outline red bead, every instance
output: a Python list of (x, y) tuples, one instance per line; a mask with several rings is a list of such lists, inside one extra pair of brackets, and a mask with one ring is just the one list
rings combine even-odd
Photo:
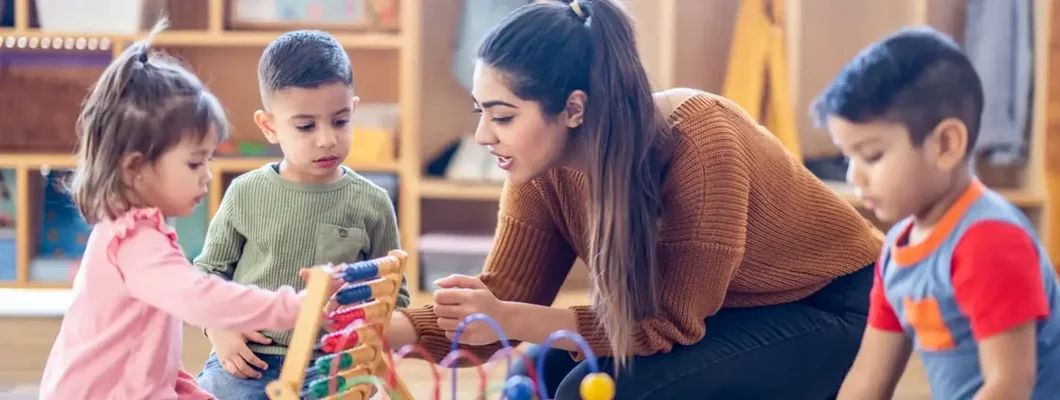
[(341, 330), (358, 320), (364, 319), (366, 316), (365, 308), (361, 307), (357, 307), (355, 308), (345, 308), (333, 312), (327, 317), (331, 321), (329, 326), (332, 331)]
[(358, 332), (354, 331), (347, 332), (337, 332), (326, 335), (321, 341), (322, 343), (321, 347), (324, 352), (329, 353), (333, 353), (351, 348), (357, 344), (359, 340)]

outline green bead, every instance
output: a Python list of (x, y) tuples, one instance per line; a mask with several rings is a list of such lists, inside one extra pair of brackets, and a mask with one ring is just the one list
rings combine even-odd
[(315, 365), (316, 371), (317, 369), (317, 374), (323, 375), (327, 375), (329, 373), (331, 366), (331, 362), (332, 356), (328, 356), (326, 357), (322, 357), (316, 360)]
[(319, 375), (324, 375), (324, 376), (332, 374), (331, 368), (332, 366), (331, 361), (338, 355), (339, 360), (339, 371), (350, 368), (353, 364), (353, 359), (351, 355), (347, 353), (342, 353), (337, 355), (332, 355), (321, 357), (315, 363), (315, 367)]
[(344, 392), (348, 390), (345, 377), (340, 376), (334, 377), (336, 383), (334, 392), (330, 391), (329, 383), (331, 382), (331, 378), (326, 377), (315, 380), (310, 384), (310, 390), (315, 398), (324, 398), (334, 394)]

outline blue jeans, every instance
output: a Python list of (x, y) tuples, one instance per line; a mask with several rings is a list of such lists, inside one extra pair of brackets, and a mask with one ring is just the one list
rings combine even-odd
[[(197, 382), (202, 388), (215, 396), (219, 400), (268, 400), (266, 389), (267, 385), (279, 377), (285, 356), (256, 353), (256, 356), (267, 364), (268, 368), (264, 370), (251, 366), (262, 374), (261, 378), (253, 379), (242, 379), (234, 376), (224, 370), (216, 356), (213, 352), (196, 378)], [(307, 392), (308, 384), (319, 377), (314, 371), (307, 371), (302, 392), (303, 394)]]
[[(700, 342), (687, 346), (675, 346), (672, 352), (633, 358), (632, 371), (624, 370), (616, 380), (616, 400), (678, 399), (687, 398), (756, 400), (761, 399), (823, 400), (834, 399), (841, 383), (855, 358), (867, 320), (869, 291), (874, 277), (874, 267), (870, 265), (857, 272), (839, 278), (806, 299), (781, 305), (741, 308), (727, 308), (706, 319), (706, 336)], [(574, 361), (568, 351), (532, 345), (526, 354), (532, 361), (544, 357), (544, 378), (550, 399), (579, 399), (579, 382), (590, 372), (587, 361)], [(528, 375), (530, 367), (519, 357), (513, 359), (511, 375)], [(602, 371), (613, 373), (611, 358), (599, 359)]]

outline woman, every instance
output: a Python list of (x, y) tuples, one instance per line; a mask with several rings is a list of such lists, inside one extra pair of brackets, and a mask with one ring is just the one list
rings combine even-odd
[[(617, 398), (731, 398), (787, 398), (824, 399), (834, 396), (855, 356), (866, 321), (868, 293), (873, 279), (873, 263), (881, 246), (879, 232), (809, 172), (747, 114), (725, 98), (689, 89), (670, 90), (653, 95), (636, 49), (630, 18), (614, 0), (582, 0), (573, 3), (539, 2), (523, 6), (504, 20), (482, 41), (475, 70), (473, 98), (481, 118), (475, 138), (489, 147), (509, 176), (501, 201), (495, 245), (479, 277), (455, 276), (440, 280), (434, 306), (396, 312), (390, 336), (394, 347), (418, 342), (438, 361), (448, 353), (457, 325), (469, 314), (484, 313), (497, 320), (511, 340), (541, 343), (556, 329), (578, 331), (617, 379)], [(578, 398), (578, 383), (588, 371), (575, 344), (565, 340), (552, 343), (553, 348), (532, 347), (529, 355), (548, 359), (544, 376), (552, 399)], [(549, 307), (576, 257), (584, 259), (592, 272), (592, 305), (565, 309)], [(486, 323), (470, 324), (460, 337), (463, 346), (484, 360), (499, 349), (498, 336)], [(518, 365), (516, 374), (534, 366)]]

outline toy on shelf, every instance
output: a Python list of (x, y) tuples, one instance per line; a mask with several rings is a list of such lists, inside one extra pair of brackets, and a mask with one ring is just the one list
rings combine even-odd
[(308, 27), (333, 31), (394, 31), (397, 27), (397, 0), (231, 0), (228, 26), (238, 29), (267, 30), (290, 30)]
[(273, 157), (278, 158), (283, 156), (282, 152), (279, 147), (271, 144), (258, 142), (229, 140), (219, 145), (216, 150), (216, 157)]
[(411, 399), (408, 389), (394, 374), (384, 355), (391, 353), (385, 341), (385, 335), (406, 268), (407, 253), (394, 249), (386, 257), (354, 263), (311, 269), (307, 283), (306, 294), (279, 378), (268, 385), (267, 396), (274, 400), (298, 400), (303, 398), (301, 391), (309, 364), (314, 352), (314, 342), (322, 327), (323, 310), (328, 302), (327, 290), (334, 278), (340, 277), (347, 283), (333, 295), (340, 308), (328, 314), (327, 326), (331, 332), (320, 338), (320, 349), (327, 354), (317, 359), (312, 367), (323, 377), (309, 383), (310, 398), (321, 399), (367, 400), (372, 392), (365, 377), (389, 377), (388, 385), (403, 399)]
[[(350, 264), (312, 269), (307, 284), (307, 292), (279, 378), (268, 385), (267, 394), (272, 400), (296, 400), (303, 397), (301, 390), (314, 348), (314, 340), (322, 325), (323, 311), (328, 302), (327, 289), (333, 280), (339, 276), (346, 282), (334, 296), (339, 308), (327, 315), (327, 326), (331, 332), (321, 338), (319, 348), (326, 354), (317, 359), (312, 367), (321, 378), (309, 383), (308, 398), (327, 400), (366, 400), (373, 395), (373, 388), (378, 388), (392, 400), (413, 400), (411, 394), (395, 370), (397, 363), (411, 353), (417, 353), (432, 365), (434, 382), (433, 399), (440, 400), (440, 377), (428, 352), (418, 345), (408, 345), (392, 353), (386, 337), (398, 290), (406, 265), (407, 253), (394, 249), (387, 257)], [(514, 375), (499, 386), (489, 387), (483, 366), (505, 358), (510, 369), (512, 355), (519, 355), (495, 320), (484, 314), (473, 314), (465, 318), (457, 328), (450, 353), (437, 364), (442, 367), (453, 369), (452, 398), (457, 399), (456, 363), (462, 356), (476, 365), (480, 379), (477, 398), (484, 398), (492, 391), (500, 390), (507, 400), (547, 400), (543, 357), (527, 377)], [(591, 371), (580, 384), (581, 400), (610, 400), (614, 398), (615, 386), (611, 377), (600, 370), (595, 355), (582, 336), (570, 331), (561, 330), (553, 333), (542, 345), (548, 346), (560, 338), (574, 341), (585, 355)], [(503, 347), (484, 364), (467, 350), (458, 348), (459, 339), (468, 325), (475, 322), (484, 322), (496, 331)]]
[(350, 150), (346, 162), (351, 163), (391, 162), (396, 156), (396, 139), (400, 117), (400, 106), (396, 103), (360, 103), (350, 121), (353, 145)]

